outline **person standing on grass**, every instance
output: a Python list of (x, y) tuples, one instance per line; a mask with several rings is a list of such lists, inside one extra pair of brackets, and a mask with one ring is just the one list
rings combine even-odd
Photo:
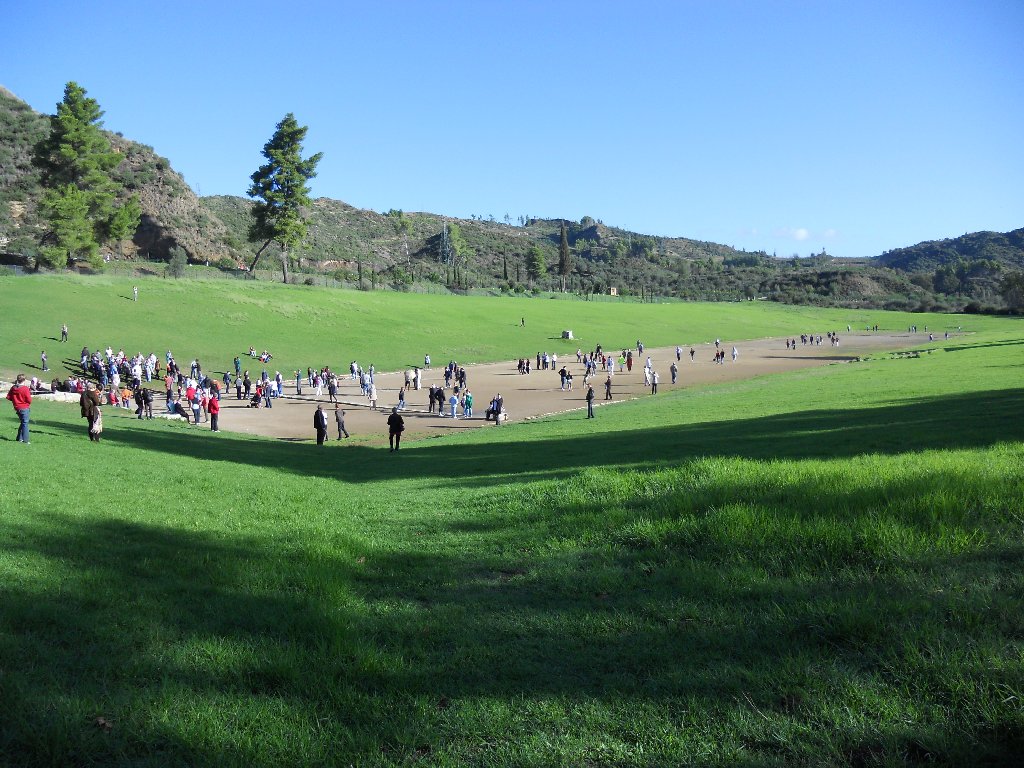
[(207, 406), (209, 414), (211, 427), (211, 431), (215, 432), (219, 432), (219, 419), (220, 403), (219, 398), (211, 398), (209, 401)]
[(47, 356), (45, 350), (43, 350), (40, 357), (41, 361), (41, 367), (42, 371), (50, 371), (47, 363)]
[(192, 393), (189, 399), (189, 403), (193, 414), (193, 423), (197, 425), (200, 423), (200, 414), (202, 406), (201, 399), (201, 395), (199, 390), (192, 390)]
[(86, 390), (80, 395), (80, 406), (81, 416), (87, 420), (87, 431), (90, 441), (100, 442), (101, 432), (99, 431), (94, 432), (94, 426), (98, 420), (101, 420), (101, 414), (100, 405), (101, 401), (100, 394), (96, 391), (94, 383), (88, 382)]
[(318, 404), (314, 415), (313, 424), (316, 431), (316, 437), (317, 445), (323, 445), (327, 436), (327, 421), (322, 406)]
[(349, 438), (350, 436), (345, 427), (345, 411), (340, 408), (340, 404), (336, 404), (334, 415), (338, 431), (338, 440), (342, 439), (343, 434), (345, 438)]
[(659, 379), (659, 375), (656, 371), (652, 371), (651, 376), (651, 394), (657, 394)]
[(674, 361), (670, 367), (671, 379), (671, 384), (676, 384), (677, 380), (678, 372), (678, 366)]
[(594, 418), (593, 402), (595, 398), (594, 388), (589, 386), (585, 397), (587, 405), (587, 418)]
[(5, 397), (10, 401), (19, 420), (19, 425), (16, 438), (18, 442), (29, 444), (29, 431), (30, 409), (32, 398), (32, 393), (24, 374), (18, 374), (15, 382)]
[(137, 302), (138, 298), (138, 288), (137, 286), (133, 286), (133, 300)]
[(612, 376), (608, 374), (605, 384), (605, 400), (612, 400)]
[(61, 335), (60, 342), (64, 343), (68, 341), (68, 328), (65, 322), (61, 327)]
[(389, 443), (391, 452), (399, 451), (401, 436), (404, 429), (404, 418), (397, 412), (397, 407), (393, 407), (391, 413), (388, 417), (387, 422), (389, 429)]

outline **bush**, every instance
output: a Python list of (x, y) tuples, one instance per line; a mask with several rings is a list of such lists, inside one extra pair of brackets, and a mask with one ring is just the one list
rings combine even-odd
[(166, 275), (177, 279), (184, 276), (186, 267), (188, 262), (188, 257), (186, 251), (180, 246), (176, 245), (169, 250), (170, 258), (166, 268)]

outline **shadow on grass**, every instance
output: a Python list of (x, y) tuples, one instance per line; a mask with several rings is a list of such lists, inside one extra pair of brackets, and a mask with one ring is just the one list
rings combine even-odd
[(995, 348), (1011, 346), (1017, 346), (1024, 345), (1024, 339), (1015, 339), (1013, 340), (1002, 340), (985, 343), (965, 344), (959, 344), (955, 346), (949, 346), (943, 347), (943, 351), (948, 352), (953, 352), (986, 348)]
[[(407, 444), (399, 453), (389, 454), (386, 447), (297, 445), (279, 441), (219, 441), (208, 434), (164, 425), (161, 429), (122, 426), (122, 421), (109, 424), (103, 440), (146, 450), (260, 467), (271, 466), (301, 475), (329, 477), (355, 483), (393, 479), (440, 478), (448, 485), (484, 485), (518, 475), (524, 478), (562, 477), (589, 467), (652, 468), (702, 456), (724, 456), (757, 459), (790, 459), (848, 457), (872, 453), (897, 454), (909, 451), (984, 447), (1010, 440), (1024, 440), (1024, 390), (1010, 389), (922, 399), (874, 408), (850, 410), (820, 408), (761, 417), (599, 433), (588, 437), (530, 439), (536, 424), (513, 425), (485, 444), (427, 441)], [(44, 419), (37, 424), (79, 435), (78, 425)]]
[[(661, 731), (714, 733), (720, 721), (746, 730), (747, 736), (728, 735), (725, 747), (755, 755), (755, 761), (816, 753), (824, 765), (867, 748), (895, 760), (915, 743), (924, 750), (920, 763), (976, 751), (995, 758), (1022, 741), (1020, 724), (1009, 723), (994, 742), (946, 722), (868, 714), (870, 738), (850, 719), (839, 729), (789, 729), (792, 723), (830, 717), (835, 700), (845, 707), (858, 700), (851, 691), (869, 688), (899, 714), (934, 697), (960, 721), (972, 720), (970, 693), (949, 694), (917, 647), (951, 665), (983, 625), (1003, 641), (1024, 631), (1019, 612), (1003, 618), (984, 608), (957, 614), (962, 604), (991, 605), (1000, 578), (1009, 578), (1021, 549), (907, 564), (901, 571), (834, 564), (826, 574), (794, 578), (764, 553), (750, 561), (738, 549), (635, 544), (616, 550), (580, 549), (539, 556), (526, 552), (488, 558), (411, 550), (378, 552), (342, 538), (329, 553), (273, 538), (216, 536), (110, 519), (96, 522), (56, 515), (28, 526), (0, 524), (6, 555), (35, 562), (35, 581), (5, 584), (0, 611), (4, 664), (0, 700), (6, 715), (0, 753), (26, 764), (128, 764), (262, 765), (406, 762), (447, 746), (524, 739), (536, 729), (575, 729), (573, 706), (596, 701), (642, 743)], [(969, 584), (967, 594), (942, 596), (929, 592), (936, 572), (941, 583)], [(761, 740), (753, 740), (759, 717), (772, 722)], [(100, 715), (115, 724), (110, 733), (94, 724)], [(923, 587), (907, 578), (907, 572), (924, 574)], [(479, 730), (470, 737), (460, 731), (466, 722)], [(992, 578), (971, 584), (979, 571)]]

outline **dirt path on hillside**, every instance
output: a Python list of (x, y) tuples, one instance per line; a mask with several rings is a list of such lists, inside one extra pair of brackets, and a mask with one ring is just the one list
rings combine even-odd
[[(909, 347), (927, 341), (927, 334), (899, 334), (865, 333), (841, 336), (841, 347), (832, 347), (826, 338), (821, 346), (799, 345), (795, 350), (787, 350), (784, 338), (735, 342), (739, 355), (736, 363), (731, 360), (732, 341), (722, 341), (727, 356), (724, 366), (713, 363), (714, 342), (694, 346), (695, 360), (690, 362), (689, 346), (684, 347), (677, 384), (671, 384), (670, 366), (675, 357), (675, 347), (645, 348), (643, 358), (635, 359), (632, 372), (614, 373), (612, 391), (615, 402), (651, 396), (643, 381), (643, 361), (649, 354), (654, 369), (659, 372), (659, 394), (679, 389), (843, 362), (877, 351)], [(427, 413), (426, 398), (428, 387), (444, 384), (442, 355), (433, 356), (442, 366), (423, 371), (422, 388), (407, 394), (407, 407), (403, 414), (406, 426), (406, 440), (495, 425), (484, 420), (484, 412), (495, 393), (501, 393), (512, 422), (585, 407), (584, 367), (573, 355), (559, 359), (557, 369), (519, 375), (514, 361), (466, 366), (469, 389), (473, 392), (475, 417), (454, 419)], [(290, 439), (314, 439), (312, 420), (317, 402), (323, 403), (328, 416), (330, 440), (336, 437), (332, 405), (325, 394), (317, 400), (305, 386), (303, 396), (295, 396), (294, 379), (286, 381), (285, 396), (274, 400), (271, 409), (249, 409), (232, 394), (223, 400), (219, 426), (225, 430)], [(346, 428), (356, 441), (386, 442), (386, 417), (397, 400), (404, 378), (404, 372), (376, 373), (379, 411), (371, 411), (354, 380), (342, 378), (338, 398), (346, 412)], [(557, 370), (564, 364), (574, 377), (574, 391), (561, 391)], [(594, 381), (597, 406), (602, 407), (606, 374), (599, 374)]]

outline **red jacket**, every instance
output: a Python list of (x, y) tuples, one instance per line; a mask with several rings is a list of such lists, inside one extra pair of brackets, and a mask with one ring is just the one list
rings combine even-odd
[(210, 398), (207, 405), (208, 411), (211, 415), (215, 415), (219, 414), (220, 407), (218, 399), (214, 398)]
[(11, 401), (15, 410), (24, 410), (30, 407), (32, 400), (32, 395), (30, 387), (26, 384), (19, 385), (15, 384), (9, 391), (6, 398)]

